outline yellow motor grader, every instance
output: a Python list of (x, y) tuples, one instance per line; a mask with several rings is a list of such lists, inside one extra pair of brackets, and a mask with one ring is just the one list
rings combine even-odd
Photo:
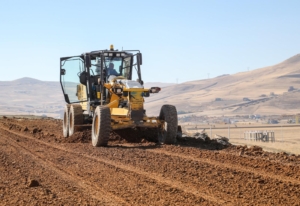
[(60, 82), (66, 103), (63, 119), (63, 136), (66, 137), (73, 135), (76, 127), (87, 126), (92, 126), (92, 145), (96, 147), (101, 146), (106, 146), (108, 142), (111, 130), (116, 130), (130, 128), (157, 128), (157, 139), (160, 144), (172, 144), (176, 142), (176, 136), (182, 131), (178, 125), (177, 112), (175, 106), (169, 105), (162, 105), (159, 117), (148, 117), (144, 108), (144, 98), (148, 98), (151, 94), (160, 92), (160, 87), (144, 88), (141, 74), (142, 56), (139, 50), (114, 50), (113, 45), (111, 45), (110, 49), (94, 51), (75, 56), (64, 57), (60, 58)]

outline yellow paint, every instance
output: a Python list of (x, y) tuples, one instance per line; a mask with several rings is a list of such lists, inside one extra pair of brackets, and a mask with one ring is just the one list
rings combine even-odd
[(128, 112), (128, 109), (122, 108), (111, 108), (111, 115), (114, 115), (127, 116)]
[[(79, 101), (87, 101), (86, 86), (82, 84), (78, 84), (80, 85), (77, 85), (77, 97)], [(80, 105), (81, 105), (83, 110), (87, 110), (87, 102), (81, 102)]]
[(113, 93), (111, 93), (111, 95), (110, 102), (107, 106), (111, 108), (118, 108), (119, 104), (119, 98), (120, 100), (119, 96)]
[[(116, 82), (113, 83), (105, 83), (104, 86), (109, 90), (110, 97), (107, 101), (106, 107), (107, 106), (110, 108), (111, 116), (111, 129), (115, 130), (127, 128), (132, 128), (138, 125), (132, 120), (130, 118), (129, 112), (135, 110), (144, 110), (144, 101), (143, 92), (149, 92), (149, 89), (139, 88), (127, 88), (123, 85)], [(156, 117), (150, 117), (144, 116), (141, 122), (139, 122), (138, 127), (155, 128), (161, 127), (163, 123)], [(128, 96), (117, 95), (113, 91), (114, 88), (122, 88), (124, 92), (128, 92)], [(129, 108), (119, 108), (119, 103), (123, 100), (127, 100)]]
[(144, 97), (143, 99), (142, 92), (140, 91), (133, 91), (135, 92), (130, 92), (129, 98), (130, 100), (130, 108), (133, 110), (139, 110), (143, 109)]
[(87, 102), (81, 102), (80, 104), (82, 108), (82, 109), (86, 111), (87, 109)]
[(109, 83), (105, 83), (104, 86), (105, 88), (110, 89), (112, 87)]
[[(114, 130), (129, 128), (133, 128), (137, 126), (136, 125), (133, 121), (129, 121), (125, 122), (120, 121), (120, 122), (111, 123), (111, 128)], [(142, 122), (144, 123), (140, 123), (138, 127), (151, 128), (158, 128), (160, 127), (160, 123), (159, 122), (155, 123), (147, 122)]]
[(100, 99), (101, 97), (101, 93), (99, 92), (97, 92), (97, 98)]
[(124, 88), (123, 91), (130, 91), (143, 92), (147, 92), (151, 89), (137, 88), (129, 88), (131, 89)]

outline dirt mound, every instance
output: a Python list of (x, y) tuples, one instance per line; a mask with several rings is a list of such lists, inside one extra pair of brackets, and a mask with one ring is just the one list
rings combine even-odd
[[(72, 136), (65, 138), (62, 135), (62, 120), (50, 119), (39, 120), (33, 119), (21, 118), (23, 119), (11, 118), (4, 118), (1, 122), (5, 127), (15, 131), (32, 134), (35, 138), (45, 140), (49, 142), (66, 143), (91, 143), (91, 128), (77, 128), (75, 133)], [(149, 143), (157, 143), (157, 129), (137, 128), (132, 129), (126, 129), (111, 131), (109, 141), (110, 144), (139, 143), (143, 143), (147, 145)], [(213, 150), (216, 149), (218, 150), (226, 148), (227, 146), (214, 139), (211, 140), (210, 138), (205, 139), (190, 137), (179, 138), (176, 144), (184, 146), (198, 147), (200, 148)]]
[(201, 138), (189, 137), (188, 136), (181, 138), (177, 138), (177, 144), (183, 146), (195, 147), (203, 149), (212, 150), (221, 150), (226, 148), (229, 146), (220, 143), (219, 141), (215, 139), (205, 138), (206, 139)]
[(90, 129), (86, 129), (81, 131), (77, 131), (71, 136), (66, 138), (62, 137), (61, 140), (62, 143), (87, 143), (91, 142), (91, 131)]
[[(157, 141), (156, 136), (157, 133), (156, 130), (146, 129), (141, 130), (139, 129), (123, 129), (121, 130), (111, 131), (109, 140), (110, 142), (119, 143), (140, 143), (151, 142), (149, 141), (155, 142)], [(61, 138), (61, 142), (64, 143), (90, 143), (91, 141), (91, 132), (92, 132), (90, 128), (89, 128), (81, 130), (77, 130), (72, 136), (65, 138)]]

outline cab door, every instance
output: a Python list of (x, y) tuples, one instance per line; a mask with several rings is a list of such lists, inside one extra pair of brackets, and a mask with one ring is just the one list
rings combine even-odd
[[(71, 57), (64, 57), (60, 58), (60, 81), (63, 92), (64, 93), (65, 101), (70, 104), (71, 103), (79, 102), (83, 101), (87, 101), (86, 94), (84, 98), (82, 98), (82, 93), (81, 95), (81, 100), (78, 99), (78, 86), (81, 85), (80, 80), (80, 74), (85, 70), (83, 56), (73, 56)], [(86, 90), (86, 87), (84, 87), (84, 90)], [(88, 91), (85, 91), (85, 95), (86, 93)]]

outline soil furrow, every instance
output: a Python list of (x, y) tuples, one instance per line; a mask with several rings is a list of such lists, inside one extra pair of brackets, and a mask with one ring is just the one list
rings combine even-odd
[[(169, 156), (173, 156), (189, 160), (202, 162), (203, 163), (210, 164), (214, 166), (227, 168), (232, 169), (236, 171), (239, 171), (247, 173), (253, 173), (253, 174), (261, 176), (265, 178), (271, 178), (287, 182), (291, 182), (295, 184), (300, 184), (300, 180), (298, 180), (298, 177), (300, 177), (300, 168), (299, 170), (299, 174), (295, 174), (297, 175), (297, 179), (296, 179), (292, 177), (288, 177), (280, 175), (273, 174), (273, 171), (265, 171), (260, 168), (242, 167), (240, 165), (236, 165), (227, 163), (227, 161), (221, 161), (224, 160), (220, 158), (219, 161), (214, 160), (214, 158), (197, 158), (181, 154), (170, 152), (164, 150), (158, 149), (148, 149), (147, 152), (152, 152), (158, 154), (164, 154)], [(242, 158), (236, 157), (238, 158), (242, 160), (244, 159)], [(217, 153), (215, 156), (219, 154)]]
[[(78, 161), (72, 162), (75, 160), (80, 156), (82, 162), (82, 158), (86, 158), (94, 160), (89, 166), (85, 166), (85, 168), (93, 167), (97, 163), (103, 163), (103, 167), (113, 166), (107, 174), (116, 173), (119, 171), (120, 174), (116, 174), (113, 176), (119, 176), (119, 178), (112, 178), (111, 183), (115, 179), (122, 179), (123, 182), (125, 178), (130, 179), (136, 179), (136, 183), (141, 184), (138, 186), (145, 189), (145, 188), (149, 187), (148, 184), (153, 184), (157, 185), (161, 184), (160, 188), (152, 187), (152, 190), (159, 190), (157, 191), (152, 191), (155, 194), (166, 192), (165, 196), (169, 196), (168, 192), (169, 193), (175, 193), (180, 196), (187, 197), (183, 199), (179, 198), (174, 202), (179, 202), (183, 201), (182, 203), (188, 204), (187, 199), (190, 201), (195, 203), (198, 202), (205, 205), (206, 200), (214, 202), (215, 206), (217, 204), (223, 204), (227, 202), (207, 195), (198, 191), (197, 192), (197, 188), (192, 188), (188, 187), (182, 183), (174, 181), (161, 178), (155, 174), (147, 173), (131, 167), (118, 163), (93, 156), (91, 156), (81, 153), (75, 152), (69, 149), (67, 149), (41, 141), (25, 135), (15, 134), (15, 132), (7, 131), (15, 135), (21, 136), (29, 139), (34, 141), (28, 142), (32, 145), (35, 142), (39, 143), (39, 146), (35, 145), (34, 146), (40, 147), (41, 145), (45, 145), (49, 148), (56, 149), (56, 151), (49, 153), (58, 155), (60, 150), (64, 152), (59, 156), (63, 156), (73, 163), (68, 163), (68, 165), (76, 165), (80, 163)], [(73, 175), (77, 173), (81, 172), (81, 176), (84, 172), (81, 168), (79, 171), (75, 171), (79, 169), (73, 167), (69, 169), (67, 165), (64, 165), (65, 168), (68, 168), (68, 171), (73, 171), (72, 173)], [(66, 152), (70, 154), (75, 158), (70, 157), (66, 157)], [(109, 182), (106, 175), (102, 178)], [(131, 176), (130, 178), (126, 177), (122, 177), (126, 173), (130, 173), (124, 176)], [(164, 197), (161, 197), (157, 200), (162, 201)], [(52, 163), (53, 166), (58, 165), (57, 161), (56, 163)], [(85, 178), (86, 181), (91, 178), (87, 176)], [(52, 157), (44, 157), (43, 159), (48, 159)], [(94, 171), (95, 173), (99, 173), (99, 171)], [(84, 161), (85, 165), (88, 161)], [(118, 195), (122, 195), (119, 191)], [(109, 171), (109, 168), (104, 169)], [(127, 191), (131, 189), (128, 187)], [(137, 180), (136, 177), (140, 177)], [(167, 202), (170, 200), (164, 200)], [(97, 164), (99, 165), (101, 169), (101, 165)], [(151, 190), (151, 188), (147, 189)], [(119, 189), (122, 190), (122, 188)]]
[[(111, 136), (108, 147), (94, 148), (90, 143), (90, 131), (86, 130), (77, 132), (69, 138), (62, 138), (61, 129), (61, 120), (30, 120), (6, 119), (0, 121), (1, 128), (0, 133), (5, 133), (5, 139), (0, 142), (1, 147), (6, 148), (4, 153), (0, 153), (0, 171), (5, 172), (5, 177), (12, 178), (11, 172), (13, 169), (11, 165), (1, 165), (2, 155), (5, 159), (3, 163), (16, 160), (16, 165), (21, 164), (26, 174), (34, 174), (26, 164), (35, 168), (40, 179), (46, 178), (52, 191), (59, 181), (63, 181), (67, 184), (77, 188), (78, 196), (64, 191), (64, 197), (72, 197), (77, 200), (85, 192), (88, 197), (98, 193), (112, 197), (110, 201), (117, 201), (117, 204), (142, 205), (273, 205), (300, 205), (300, 158), (294, 155), (280, 154), (273, 154), (265, 152), (258, 148), (250, 148), (231, 146), (226, 149), (218, 144), (204, 142), (188, 139), (175, 145), (157, 145), (142, 138), (140, 143), (135, 133), (130, 136), (127, 130)], [(97, 205), (95, 201), (101, 202), (101, 198), (97, 199), (90, 198), (89, 205)], [(60, 180), (55, 179), (59, 172), (63, 174)], [(60, 204), (63, 200), (54, 200), (54, 204)], [(23, 155), (25, 159), (18, 158), (18, 152)], [(86, 197), (81, 197), (82, 201), (88, 203)], [(0, 185), (0, 197), (4, 188)], [(125, 140), (122, 135), (130, 138)], [(38, 169), (38, 164), (43, 169)], [(8, 140), (12, 142), (8, 145)]]
[[(21, 153), (31, 157), (32, 159), (46, 170), (50, 171), (50, 173), (56, 173), (52, 176), (58, 176), (68, 182), (77, 187), (79, 187), (83, 189), (85, 194), (86, 193), (90, 195), (90, 197), (91, 197), (102, 202), (105, 200), (104, 204), (115, 205), (127, 205), (124, 200), (121, 199), (114, 195), (110, 194), (105, 191), (94, 185), (91, 185), (85, 182), (84, 179), (75, 176), (58, 167), (50, 161), (47, 159), (40, 157), (42, 156), (37, 153), (39, 153), (44, 149), (39, 147), (38, 152), (31, 152), (37, 148), (32, 148), (33, 150), (28, 149), (20, 144), (20, 143), (12, 141), (9, 141), (9, 145), (13, 148), (14, 148)], [(12, 138), (5, 135), (4, 137), (5, 137), (11, 140)], [(44, 177), (39, 177), (42, 178)]]

